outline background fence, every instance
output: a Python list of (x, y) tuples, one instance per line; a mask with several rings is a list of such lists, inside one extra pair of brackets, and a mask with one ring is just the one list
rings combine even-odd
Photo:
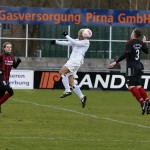
[[(82, 28), (87, 27), (85, 28), (89, 28), (92, 30), (93, 34), (92, 38), (90, 40), (91, 45), (87, 53), (86, 54), (86, 58), (101, 58), (110, 59), (121, 55), (124, 51), (125, 46), (125, 42), (129, 39), (133, 28), (129, 27), (123, 27), (101, 26), (66, 26), (58, 25), (60, 26), (52, 25), (22, 25), (6, 24), (2, 24), (0, 30), (0, 40), (1, 46), (5, 41), (9, 41), (13, 43), (14, 50), (13, 51), (16, 56), (29, 57), (61, 57), (65, 58), (70, 56), (71, 48), (58, 45), (54, 46), (50, 44), (51, 39), (52, 40), (65, 40), (62, 34), (63, 31), (67, 31), (72, 38), (77, 38), (78, 31)], [(144, 31), (142, 32), (146, 35), (149, 32), (149, 28), (140, 28)], [(150, 55), (146, 56), (147, 55), (143, 55), (142, 58), (145, 59), (149, 59)], [(147, 41), (148, 47), (150, 47), (149, 41)]]

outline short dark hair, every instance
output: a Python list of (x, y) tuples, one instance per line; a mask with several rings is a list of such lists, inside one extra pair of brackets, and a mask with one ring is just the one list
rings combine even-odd
[(136, 38), (140, 38), (142, 35), (142, 34), (141, 30), (137, 28), (137, 29), (134, 30), (134, 33)]

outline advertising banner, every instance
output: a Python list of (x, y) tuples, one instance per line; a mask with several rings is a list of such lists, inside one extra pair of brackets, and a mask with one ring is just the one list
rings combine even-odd
[(10, 86), (15, 89), (33, 89), (33, 85), (34, 79), (33, 81), (34, 77), (34, 71), (28, 70), (12, 70), (10, 74)]
[(134, 10), (124, 10), (96, 9), (85, 9), (79, 8), (75, 9), (67, 8), (43, 8), (37, 7), (39, 8), (33, 7), (35, 8), (29, 7), (7, 7), (1, 6), (0, 9), (0, 22), (3, 24), (41, 24), (62, 25), (80, 25), (87, 26), (85, 25), (98, 26), (100, 25), (105, 26), (128, 26), (133, 27), (137, 26), (144, 27), (149, 27), (150, 21), (150, 11)]
[[(79, 87), (82, 89), (91, 90), (89, 89), (104, 90), (116, 90), (123, 91), (127, 90), (126, 80), (125, 77), (125, 73), (121, 73), (97, 72), (78, 72), (78, 77), (77, 77), (75, 82), (78, 83)], [(37, 89), (64, 89), (61, 78), (58, 72), (36, 71), (35, 70), (34, 77), (34, 78), (36, 82), (34, 82), (34, 88)], [(150, 91), (150, 74), (143, 74), (142, 77), (142, 85), (146, 90)]]

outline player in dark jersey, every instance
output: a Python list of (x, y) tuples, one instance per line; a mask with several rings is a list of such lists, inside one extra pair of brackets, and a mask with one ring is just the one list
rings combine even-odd
[(0, 54), (0, 113), (1, 111), (1, 105), (10, 97), (14, 94), (13, 89), (10, 87), (9, 82), (10, 70), (11, 72), (12, 67), (16, 69), (21, 61), (21, 60), (19, 57), (16, 61), (15, 58), (12, 54), (11, 56), (12, 46), (13, 45), (9, 42), (5, 42), (3, 45), (4, 53)]
[[(146, 92), (142, 86), (141, 85), (141, 78), (143, 71), (144, 70), (143, 65), (140, 60), (140, 56), (142, 51), (146, 54), (148, 54), (148, 48), (145, 42), (143, 41), (146, 41), (146, 38), (142, 33), (140, 29), (134, 29), (131, 35), (131, 40), (127, 41), (125, 49), (125, 53), (116, 61), (110, 64), (110, 67), (112, 67), (119, 62), (125, 59), (126, 59), (126, 81), (129, 90), (141, 105), (142, 109), (142, 115), (146, 114), (145, 113), (145, 111), (148, 115), (150, 112), (150, 104), (148, 96)], [(140, 37), (143, 36), (143, 40), (140, 40)]]

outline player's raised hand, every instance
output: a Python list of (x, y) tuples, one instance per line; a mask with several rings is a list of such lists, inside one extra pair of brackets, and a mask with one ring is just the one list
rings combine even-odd
[(67, 36), (68, 34), (65, 30), (63, 33), (64, 36)]
[(17, 63), (21, 63), (22, 62), (20, 58), (17, 58)]
[(56, 40), (52, 40), (51, 43), (52, 45), (56, 44)]
[(143, 39), (141, 40), (146, 41), (146, 37), (147, 36), (143, 35)]

